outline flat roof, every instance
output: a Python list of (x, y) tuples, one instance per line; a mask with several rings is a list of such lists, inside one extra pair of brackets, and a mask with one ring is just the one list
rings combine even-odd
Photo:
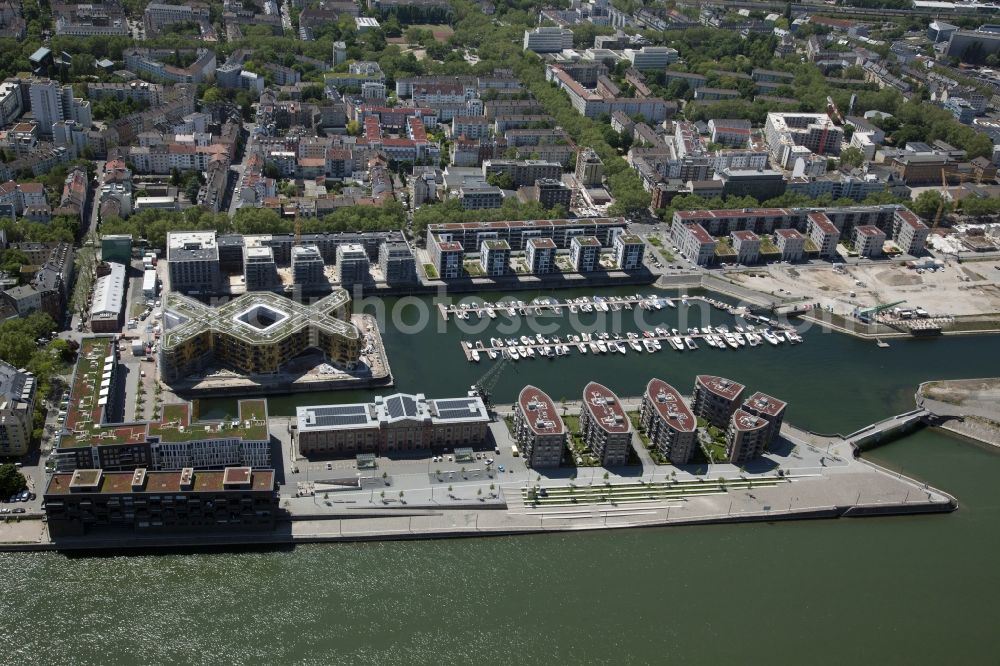
[(917, 215), (908, 209), (903, 208), (896, 211), (896, 216), (903, 222), (914, 229), (928, 229), (927, 225), (921, 221)]
[(449, 231), (515, 229), (523, 229), (553, 227), (564, 227), (568, 228), (581, 227), (622, 227), (627, 224), (622, 216), (615, 218), (590, 218), (568, 219), (537, 220), (477, 222), (429, 224), (427, 229), (433, 233), (445, 232)]
[(631, 431), (631, 422), (622, 406), (618, 397), (608, 388), (596, 382), (589, 382), (583, 390), (583, 404), (600, 428), (609, 433), (626, 433)]
[(781, 236), (787, 239), (804, 239), (804, 237), (798, 230), (791, 228), (781, 228), (774, 231), (775, 235)]
[(526, 422), (535, 435), (557, 435), (566, 433), (565, 426), (552, 399), (544, 392), (533, 386), (529, 385), (524, 387), (518, 395), (518, 404), (525, 418)]
[(745, 386), (730, 379), (712, 375), (698, 375), (696, 378), (696, 384), (700, 385), (712, 393), (727, 400), (731, 401), (736, 400), (745, 388)]
[[(273, 345), (304, 328), (314, 328), (336, 336), (357, 340), (359, 334), (354, 325), (334, 317), (330, 313), (348, 304), (351, 298), (345, 289), (337, 289), (310, 306), (270, 292), (253, 292), (247, 293), (218, 307), (212, 307), (176, 292), (168, 292), (163, 303), (165, 318), (169, 314), (176, 324), (166, 332), (163, 338), (164, 349), (172, 349), (191, 338), (207, 331), (236, 338), (247, 344), (256, 345)], [(259, 329), (240, 321), (239, 316), (256, 308), (265, 308), (282, 315), (274, 325)]]
[(738, 431), (746, 432), (761, 429), (768, 425), (767, 421), (740, 408), (733, 414), (732, 423)]
[(765, 393), (757, 391), (744, 401), (744, 407), (769, 416), (777, 416), (783, 412), (787, 405), (787, 403)]
[(555, 249), (557, 244), (550, 238), (534, 237), (527, 240), (528, 244), (538, 249)]
[(703, 244), (715, 242), (711, 235), (698, 223), (686, 223), (688, 233), (695, 237), (696, 240)]
[(696, 418), (684, 401), (680, 393), (674, 387), (662, 380), (653, 377), (648, 383), (646, 389), (646, 397), (663, 420), (672, 428), (681, 432), (695, 432), (697, 425)]
[(732, 232), (732, 236), (736, 239), (743, 241), (750, 241), (759, 240), (759, 236), (752, 231), (748, 230), (737, 230)]
[(884, 236), (885, 234), (877, 227), (873, 225), (864, 225), (855, 227), (855, 232), (860, 235), (871, 237), (876, 237), (880, 235)]
[[(228, 468), (224, 470), (198, 470), (193, 472), (191, 490), (183, 490), (180, 483), (184, 470), (166, 471), (146, 471), (141, 487), (133, 487), (133, 480), (137, 478), (133, 471), (112, 472), (99, 470), (77, 470), (72, 473), (55, 473), (51, 477), (45, 491), (45, 496), (103, 494), (123, 494), (194, 493), (219, 492), (225, 490), (227, 483), (249, 483), (251, 491), (273, 491), (275, 483), (275, 471), (270, 469)], [(72, 491), (78, 487), (78, 494)]]
[(837, 228), (824, 213), (818, 212), (813, 212), (808, 214), (807, 218), (818, 228), (825, 234), (839, 234), (839, 230)]

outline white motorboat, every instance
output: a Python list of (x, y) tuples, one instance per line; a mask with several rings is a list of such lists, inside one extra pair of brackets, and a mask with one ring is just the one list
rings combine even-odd
[(480, 360), (480, 355), (478, 350), (474, 349), (472, 349), (470, 353), (471, 354), (471, 358), (473, 362), (479, 362)]
[(697, 350), (698, 346), (692, 337), (685, 337), (684, 342), (688, 350)]

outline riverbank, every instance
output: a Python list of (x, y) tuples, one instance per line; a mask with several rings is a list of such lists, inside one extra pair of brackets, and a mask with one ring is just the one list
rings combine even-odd
[[(496, 536), (578, 531), (936, 513), (953, 512), (959, 504), (951, 495), (855, 456), (854, 439), (816, 435), (787, 425), (781, 432), (786, 446), (769, 456), (760, 467), (748, 472), (727, 464), (713, 465), (698, 478), (690, 478), (690, 471), (664, 466), (639, 472), (622, 469), (598, 479), (596, 467), (588, 480), (582, 468), (579, 475), (534, 477), (534, 471), (515, 481), (497, 480), (496, 498), (485, 499), (474, 483), (450, 482), (446, 497), (441, 487), (435, 499), (434, 488), (407, 488), (407, 501), (391, 505), (368, 490), (320, 493), (335, 500), (320, 502), (318, 497), (283, 498), (282, 507), (289, 513), (274, 531), (220, 534), (146, 535), (111, 533), (49, 539), (42, 520), (0, 524), (1, 551), (105, 551), (291, 545), (324, 542), (384, 541)], [(538, 489), (546, 489), (545, 500), (539, 500)], [(20, 530), (14, 539), (10, 529)]]
[(925, 382), (920, 385), (916, 394), (916, 403), (938, 418), (938, 426), (953, 433), (1000, 448), (1000, 378), (986, 378), (959, 380), (945, 380)]

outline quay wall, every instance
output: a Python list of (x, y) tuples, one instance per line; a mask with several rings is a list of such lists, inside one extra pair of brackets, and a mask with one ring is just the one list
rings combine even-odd
[[(153, 551), (165, 549), (258, 548), (313, 543), (325, 543), (422, 540), (452, 538), (470, 538), (616, 529), (770, 522), (782, 520), (803, 520), (911, 515), (952, 512), (958, 507), (956, 502), (929, 502), (819, 507), (726, 515), (710, 515), (690, 518), (645, 520), (628, 516), (614, 516), (614, 524), (590, 523), (546, 526), (542, 524), (499, 528), (460, 526), (433, 528), (417, 528), (404, 531), (342, 534), (337, 533), (291, 534), (286, 527), (267, 533), (244, 533), (228, 535), (155, 535), (150, 536), (120, 535), (76, 537), (53, 542), (0, 544), (0, 552), (35, 551)], [(369, 520), (371, 516), (356, 516), (354, 520)], [(326, 516), (324, 523), (339, 519)]]

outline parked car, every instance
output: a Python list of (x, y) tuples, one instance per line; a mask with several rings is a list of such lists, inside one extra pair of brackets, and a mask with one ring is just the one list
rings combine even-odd
[(12, 509), (12, 513), (18, 514), (22, 514), (26, 512), (27, 511), (23, 508), (20, 507)]

